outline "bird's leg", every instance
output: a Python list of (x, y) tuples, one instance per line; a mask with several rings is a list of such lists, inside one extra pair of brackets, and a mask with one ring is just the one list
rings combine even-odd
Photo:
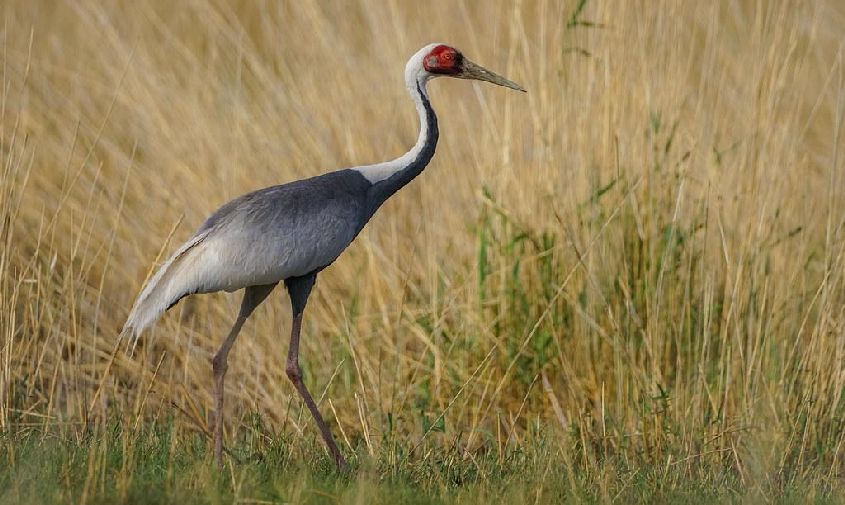
[(286, 371), (288, 376), (300, 394), (315, 420), (319, 428), (323, 438), (331, 453), (336, 463), (337, 467), (341, 470), (345, 469), (347, 465), (345, 460), (339, 450), (329, 428), (322, 417), (313, 399), (305, 385), (302, 379), (301, 369), (298, 360), (298, 349), (302, 317), (302, 312), (294, 316), (290, 347), (286, 367)]
[(228, 353), (246, 319), (240, 313), (228, 336), (212, 360), (212, 364), (214, 379), (214, 399), (215, 403), (214, 426), (214, 455), (216, 464), (221, 468), (223, 467), (222, 455), (223, 445), (223, 414), (224, 392), (224, 379), (228, 367), (227, 362)]
[(214, 383), (215, 416), (214, 427), (214, 454), (217, 465), (222, 468), (223, 432), (223, 412), (224, 380), (227, 369), (227, 360), (228, 354), (244, 323), (254, 310), (269, 294), (275, 288), (276, 284), (255, 286), (246, 288), (238, 316), (229, 334), (212, 360)]
[(318, 426), (325, 442), (334, 459), (339, 470), (347, 469), (347, 464), (336, 444), (331, 432), (320, 413), (302, 378), (302, 374), (299, 362), (299, 343), (303, 313), (307, 299), (315, 280), (316, 273), (305, 277), (289, 279), (286, 282), (291, 298), (293, 310), (293, 318), (290, 345), (286, 365), (286, 373), (302, 397)]

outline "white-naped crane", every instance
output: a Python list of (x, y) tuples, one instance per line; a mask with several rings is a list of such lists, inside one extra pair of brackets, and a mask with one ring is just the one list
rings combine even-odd
[(305, 179), (254, 191), (228, 202), (212, 214), (190, 239), (167, 260), (144, 287), (133, 306), (121, 334), (137, 340), (140, 333), (183, 297), (198, 293), (245, 290), (237, 319), (212, 361), (214, 381), (215, 416), (214, 421), (214, 454), (216, 463), (222, 467), (224, 378), (227, 370), (227, 356), (244, 323), (258, 305), (283, 281), (290, 295), (293, 317), (286, 372), (310, 411), (339, 469), (346, 468), (346, 463), (303, 380), (299, 362), (299, 344), (303, 313), (318, 273), (337, 259), (386, 200), (422, 172), (433, 156), (439, 135), (437, 119), (428, 97), (427, 84), (431, 79), (442, 76), (485, 81), (524, 92), (521, 86), (468, 60), (456, 48), (436, 43), (425, 46), (410, 58), (405, 67), (405, 82), (419, 114), (420, 130), (418, 140), (411, 150), (397, 159), (376, 164), (344, 169)]

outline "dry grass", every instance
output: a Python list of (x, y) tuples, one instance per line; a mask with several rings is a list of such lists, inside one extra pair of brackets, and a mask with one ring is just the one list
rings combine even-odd
[[(608, 460), (659, 467), (680, 481), (705, 466), (727, 468), (750, 490), (774, 489), (798, 474), (833, 483), (842, 477), (845, 410), (845, 188), (842, 148), (845, 111), (844, 10), (838, 1), (620, 2), (524, 1), (511, 4), (479, 2), (67, 2), (20, 0), (4, 4), (0, 136), (0, 431), (97, 428), (120, 412), (128, 424), (170, 416), (184, 432), (206, 427), (211, 401), (210, 358), (233, 320), (240, 297), (222, 294), (191, 299), (163, 319), (133, 357), (116, 348), (116, 335), (153, 262), (174, 249), (216, 206), (250, 189), (399, 155), (415, 140), (417, 123), (400, 78), (405, 59), (433, 39), (453, 43), (473, 59), (525, 85), (528, 96), (467, 82), (437, 81), (431, 91), (443, 132), (436, 157), (425, 173), (388, 203), (342, 258), (321, 275), (306, 316), (302, 355), (307, 379), (348, 452), (398, 458), (415, 446), (418, 461), (455, 446), (470, 462), (481, 453), (504, 455), (557, 432), (563, 468), (588, 468), (609, 482)], [(254, 315), (232, 353), (227, 384), (228, 439), (247, 431), (254, 412), (282, 435), (317, 434), (283, 373), (290, 309), (280, 291)]]

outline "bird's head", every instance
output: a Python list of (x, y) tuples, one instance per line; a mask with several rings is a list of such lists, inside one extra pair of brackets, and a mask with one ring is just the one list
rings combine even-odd
[(458, 50), (448, 45), (440, 43), (433, 43), (423, 48), (410, 59), (406, 67), (406, 80), (410, 86), (417, 82), (424, 83), (433, 78), (440, 77), (451, 77), (485, 81), (516, 90), (526, 92), (523, 87), (503, 77), (476, 64), (468, 59)]

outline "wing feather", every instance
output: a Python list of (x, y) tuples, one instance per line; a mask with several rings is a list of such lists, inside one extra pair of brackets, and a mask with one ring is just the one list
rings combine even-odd
[(184, 296), (202, 290), (203, 286), (196, 285), (198, 280), (196, 273), (197, 265), (201, 262), (196, 261), (202, 254), (203, 246), (210, 230), (203, 230), (180, 247), (158, 270), (142, 290), (131, 310), (121, 334), (136, 339), (141, 332), (155, 321), (169, 308)]

